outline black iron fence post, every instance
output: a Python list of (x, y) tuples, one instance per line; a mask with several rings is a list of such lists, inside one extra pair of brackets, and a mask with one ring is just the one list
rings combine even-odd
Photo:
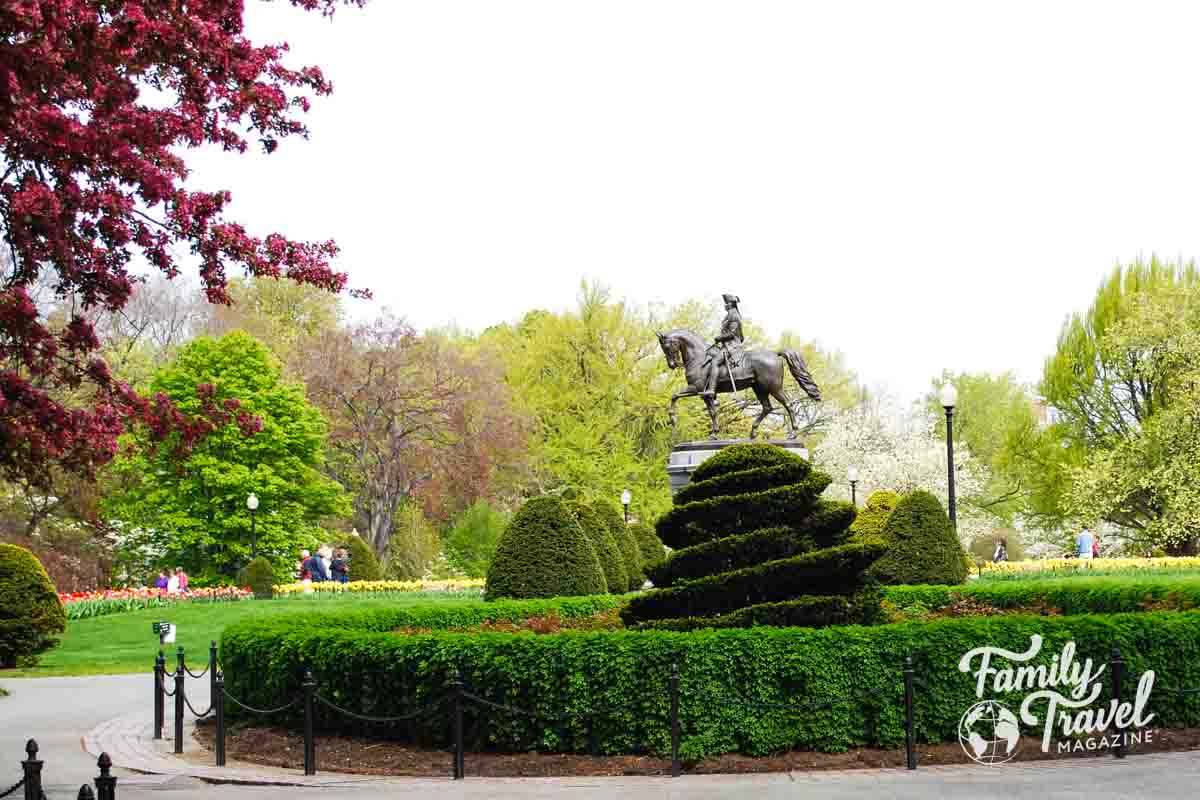
[(100, 774), (94, 781), (96, 788), (97, 800), (115, 800), (115, 787), (118, 779), (111, 774), (112, 761), (106, 752), (102, 752), (98, 759), (97, 764), (100, 770)]
[(154, 671), (154, 719), (153, 738), (161, 741), (163, 731), (165, 710), (164, 706), (165, 656), (161, 650), (155, 660)]
[(25, 800), (41, 800), (42, 795), (41, 774), (43, 762), (37, 758), (38, 746), (35, 740), (29, 739), (26, 745), (27, 760), (22, 761)]
[(304, 697), (304, 769), (305, 775), (316, 775), (315, 743), (314, 738), (314, 696), (316, 684), (311, 669), (307, 669), (303, 683)]
[(184, 705), (185, 701), (185, 675), (182, 660), (182, 649), (181, 647), (179, 663), (176, 670), (174, 695), (175, 705), (174, 734), (174, 754), (183, 754)]
[[(1124, 668), (1124, 663), (1119, 648), (1114, 647), (1112, 651), (1112, 666), (1113, 696), (1116, 704), (1119, 708), (1122, 698), (1122, 683)], [(1113, 752), (1115, 758), (1121, 759), (1125, 757), (1124, 731), (1117, 730), (1118, 743)]]
[(211, 640), (210, 644), (209, 659), (209, 666), (208, 668), (210, 680), (210, 698), (215, 698), (216, 694), (216, 686), (217, 660), (218, 650), (216, 640)]
[(82, 784), (77, 796), (77, 800), (96, 800), (94, 791), (89, 784)]
[(184, 647), (181, 644), (177, 649), (177, 669), (185, 670), (186, 668)]
[(915, 749), (914, 714), (914, 669), (912, 657), (909, 655), (905, 657), (903, 670), (904, 686), (905, 734), (906, 764), (907, 769), (914, 771), (917, 767), (917, 759)]
[(681, 774), (680, 752), (679, 690), (679, 671), (677, 663), (673, 663), (669, 682), (670, 700), (671, 757), (671, 771), (672, 777), (677, 777)]
[(215, 688), (212, 700), (215, 716), (216, 733), (215, 750), (215, 766), (225, 766), (226, 760), (225, 748), (226, 744), (225, 718), (224, 675), (218, 672), (215, 677)]
[(463, 717), (464, 685), (460, 671), (455, 669), (452, 681), (452, 719), (453, 751), (453, 779), (458, 780), (465, 779), (465, 761), (463, 727)]

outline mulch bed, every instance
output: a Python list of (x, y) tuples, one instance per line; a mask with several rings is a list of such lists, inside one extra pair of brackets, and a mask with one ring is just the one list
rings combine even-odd
[[(651, 756), (596, 756), (564, 754), (469, 752), (464, 759), (468, 777), (513, 777), (670, 775), (670, 760)], [(417, 748), (397, 742), (341, 735), (317, 735), (316, 744), (318, 771), (421, 777), (445, 777), (451, 775), (452, 763), (449, 752)], [(684, 766), (686, 774), (782, 772), (866, 768), (904, 768), (905, 751), (864, 748), (841, 753), (795, 751), (760, 758), (735, 754), (710, 757)], [(303, 736), (293, 731), (267, 727), (248, 727), (229, 732), (226, 745), (228, 759), (299, 770), (303, 764)], [(1154, 730), (1153, 742), (1128, 747), (1128, 754), (1200, 749), (1200, 728)], [(917, 746), (920, 766), (972, 763), (957, 743)], [(1113, 757), (1110, 750), (1101, 750), (1071, 754), (1041, 753), (1039, 740), (1026, 736), (1013, 762), (1088, 757)], [(212, 724), (198, 723), (196, 728), (197, 738), (211, 750), (215, 730)]]

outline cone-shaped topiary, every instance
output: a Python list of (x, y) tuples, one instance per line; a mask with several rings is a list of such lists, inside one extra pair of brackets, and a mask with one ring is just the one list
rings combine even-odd
[(271, 599), (273, 595), (274, 577), (273, 567), (270, 561), (264, 557), (260, 556), (248, 562), (244, 570), (245, 581), (257, 599)]
[(360, 536), (350, 535), (339, 547), (346, 549), (349, 559), (349, 581), (375, 581), (383, 579), (383, 571), (378, 559), (372, 548)]
[(666, 556), (666, 548), (648, 523), (638, 522), (629, 527), (638, 545), (642, 560), (643, 570), (649, 577), (651, 571), (661, 563)]
[(624, 521), (624, 514), (615, 504), (602, 501), (597, 501), (592, 504), (600, 520), (605, 524), (620, 550), (627, 577), (627, 590), (632, 591), (641, 590), (646, 578), (642, 565), (641, 552), (631, 530)]
[(693, 474), (694, 482), (675, 496), (675, 507), (660, 519), (656, 528), (661, 541), (678, 549), (648, 572), (657, 589), (631, 599), (621, 616), (628, 626), (680, 629), (760, 625), (820, 626), (834, 624), (875, 622), (879, 617), (879, 598), (867, 571), (884, 550), (882, 542), (847, 543), (848, 529), (856, 517), (852, 504), (817, 499), (832, 480), (786, 449), (767, 444), (732, 445), (706, 461)]
[(487, 573), (485, 591), (485, 599), (548, 597), (597, 594), (606, 592), (606, 580), (594, 547), (576, 518), (560, 499), (549, 495), (528, 500), (513, 517), (501, 538)]
[(624, 594), (628, 581), (628, 575), (620, 547), (603, 519), (595, 507), (582, 501), (577, 500), (566, 503), (567, 507), (573, 514), (579, 525), (593, 546), (604, 574), (607, 591), (616, 594)]
[(955, 585), (965, 581), (968, 571), (965, 553), (949, 519), (936, 497), (926, 491), (916, 491), (903, 497), (891, 513), (883, 530), (882, 537), (887, 547), (886, 553), (871, 569), (872, 576), (882, 584), (920, 584)]
[(0, 544), (0, 667), (9, 668), (34, 663), (38, 654), (58, 644), (54, 634), (64, 632), (66, 624), (65, 611), (53, 585), (43, 566), (32, 552), (18, 545)]
[(850, 527), (850, 533), (853, 539), (861, 541), (873, 537), (880, 537), (888, 518), (899, 502), (901, 497), (896, 493), (888, 490), (879, 490), (874, 492), (868, 497), (864, 508), (858, 511), (856, 519)]

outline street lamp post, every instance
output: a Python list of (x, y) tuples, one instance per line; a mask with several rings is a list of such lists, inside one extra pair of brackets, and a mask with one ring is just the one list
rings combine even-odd
[(251, 556), (253, 560), (257, 555), (256, 546), (255, 513), (259, 505), (259, 500), (255, 494), (251, 493), (247, 498), (246, 505), (250, 513), (251, 523)]
[(951, 383), (947, 382), (941, 389), (940, 399), (946, 414), (946, 435), (948, 478), (948, 507), (949, 517), (953, 527), (957, 531), (956, 516), (956, 510), (953, 441), (953, 415), (957, 400), (957, 391)]
[(621, 501), (624, 511), (625, 524), (628, 525), (629, 521), (629, 509), (632, 499), (632, 495), (629, 489), (624, 489), (621, 495)]
[(856, 497), (856, 485), (858, 481), (858, 469), (854, 466), (850, 466), (847, 471), (847, 478), (851, 487), (852, 499), (852, 504), (857, 506)]

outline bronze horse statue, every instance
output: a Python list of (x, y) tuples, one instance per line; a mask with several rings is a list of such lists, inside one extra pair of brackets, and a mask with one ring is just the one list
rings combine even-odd
[[(771, 397), (779, 401), (786, 414), (790, 439), (795, 439), (798, 433), (793, 412), (784, 393), (784, 367), (785, 363), (794, 378), (810, 399), (817, 402), (821, 400), (820, 390), (810, 374), (801, 355), (794, 350), (773, 351), (761, 350), (747, 350), (740, 365), (721, 374), (716, 387), (716, 393), (730, 393), (749, 386), (763, 408), (751, 427), (750, 438), (754, 440), (759, 425), (772, 412)], [(672, 396), (669, 409), (673, 428), (676, 422), (675, 404), (681, 397), (703, 396), (711, 422), (710, 439), (717, 439), (717, 405), (714, 397), (704, 395), (706, 353), (708, 344), (689, 330), (679, 329), (665, 333), (656, 332), (670, 370), (683, 367), (688, 387)]]

